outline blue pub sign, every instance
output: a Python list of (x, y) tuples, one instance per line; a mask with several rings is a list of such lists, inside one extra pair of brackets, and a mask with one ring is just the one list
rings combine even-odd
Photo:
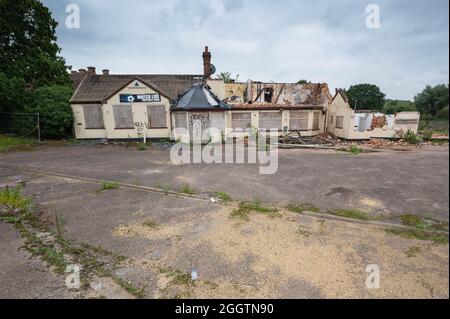
[(123, 103), (130, 103), (149, 102), (160, 102), (161, 98), (159, 94), (153, 93), (155, 94), (120, 94), (120, 102)]

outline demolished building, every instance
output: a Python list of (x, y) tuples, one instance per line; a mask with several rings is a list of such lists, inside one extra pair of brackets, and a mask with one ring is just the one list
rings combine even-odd
[(326, 83), (282, 83), (264, 82), (249, 80), (245, 82), (226, 82), (221, 79), (211, 79), (215, 67), (211, 63), (211, 54), (206, 46), (203, 55), (203, 74), (181, 75), (128, 74), (122, 75), (110, 74), (109, 70), (103, 70), (102, 74), (97, 74), (94, 67), (72, 72), (71, 77), (76, 89), (70, 101), (74, 116), (74, 130), (77, 139), (134, 139), (143, 137), (150, 138), (178, 138), (172, 133), (177, 127), (186, 128), (192, 138), (194, 125), (203, 129), (214, 127), (222, 133), (222, 138), (247, 136), (256, 130), (263, 135), (274, 135), (279, 136), (295, 131), (304, 136), (315, 136), (327, 132), (344, 139), (369, 139), (375, 137), (394, 138), (399, 136), (408, 129), (417, 132), (419, 114), (415, 112), (402, 112), (392, 116), (352, 110), (344, 91), (339, 90), (332, 96)]

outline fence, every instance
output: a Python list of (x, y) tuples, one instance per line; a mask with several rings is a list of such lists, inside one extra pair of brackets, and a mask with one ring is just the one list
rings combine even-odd
[(40, 120), (39, 113), (30, 113), (0, 112), (0, 134), (7, 135), (17, 136), (36, 139), (41, 142), (41, 133)]

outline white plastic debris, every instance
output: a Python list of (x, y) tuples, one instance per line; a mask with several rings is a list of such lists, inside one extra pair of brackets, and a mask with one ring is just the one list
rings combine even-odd
[(216, 203), (219, 201), (215, 198), (211, 197), (210, 199), (211, 203)]
[(191, 279), (193, 280), (197, 280), (198, 278), (198, 274), (196, 270), (194, 268), (191, 273)]

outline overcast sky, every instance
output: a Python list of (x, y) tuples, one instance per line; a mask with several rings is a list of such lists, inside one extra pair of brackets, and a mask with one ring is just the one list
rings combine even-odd
[[(58, 40), (67, 63), (77, 69), (92, 65), (99, 69), (108, 68), (113, 73), (156, 73), (199, 74), (203, 73), (201, 56), (204, 46), (208, 45), (212, 54), (212, 62), (219, 72), (231, 72), (233, 76), (239, 75), (239, 81), (253, 80), (283, 82), (295, 82), (300, 79), (328, 83), (333, 93), (335, 87), (348, 88), (351, 84), (372, 83), (379, 85), (388, 98), (411, 99), (428, 84), (448, 83), (449, 73), (449, 0), (387, 0), (383, 1), (343, 0), (264, 1), (258, 0), (173, 0), (169, 1), (131, 0), (43, 0), (44, 4), (50, 8), (59, 25), (57, 30)], [(66, 27), (66, 6), (72, 3), (80, 7), (80, 29), (70, 29)], [(366, 28), (366, 5), (374, 3), (380, 7), (380, 28)]]

